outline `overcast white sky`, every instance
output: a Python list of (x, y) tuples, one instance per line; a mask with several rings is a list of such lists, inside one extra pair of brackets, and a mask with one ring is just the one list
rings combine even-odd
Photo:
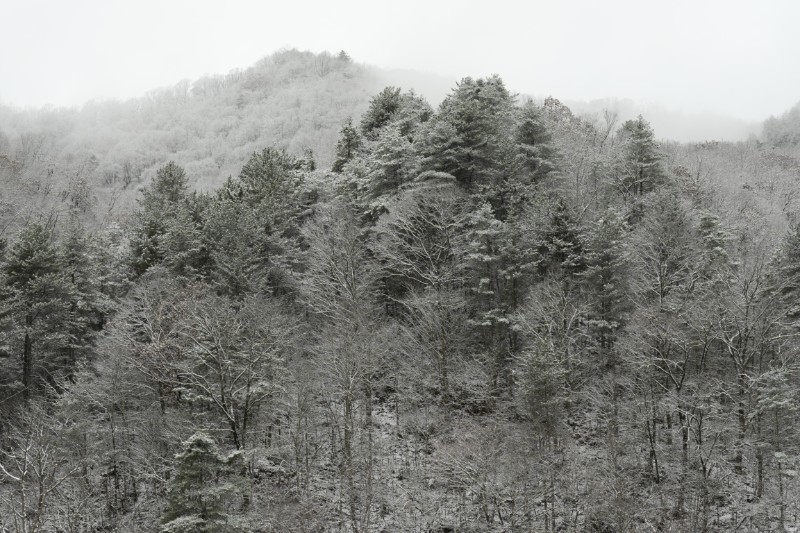
[(381, 0), (276, 1), (78, 0), (0, 0), (0, 102), (17, 106), (76, 105), (96, 97), (128, 98), (185, 79), (242, 68), (281, 48), (293, 47), (315, 51), (345, 49), (356, 61), (391, 68), (417, 69), (453, 77), (500, 74), (514, 92), (586, 100), (611, 96), (652, 103), (687, 112), (711, 112), (754, 121), (783, 112), (800, 100), (800, 2), (794, 0), (712, 1), (493, 0), (489, 1)]

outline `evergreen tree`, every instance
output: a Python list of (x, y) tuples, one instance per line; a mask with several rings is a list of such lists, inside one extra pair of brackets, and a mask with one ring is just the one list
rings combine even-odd
[(313, 149), (309, 148), (303, 149), (303, 154), (302, 158), (298, 162), (300, 169), (308, 172), (312, 172), (316, 170), (317, 166)]
[(71, 213), (66, 225), (60, 248), (60, 268), (64, 281), (64, 294), (69, 306), (68, 315), (65, 322), (66, 345), (63, 349), (65, 358), (64, 365), (71, 373), (80, 355), (87, 356), (87, 350), (92, 346), (96, 331), (101, 326), (103, 319), (103, 312), (97, 280), (97, 267), (91, 254), (91, 243), (76, 213)]
[(142, 203), (145, 209), (151, 208), (159, 206), (175, 204), (184, 199), (188, 191), (188, 179), (183, 168), (179, 167), (175, 162), (171, 161), (158, 170), (155, 178), (150, 188), (144, 191)]
[(554, 275), (566, 277), (571, 277), (580, 273), (585, 268), (585, 262), (581, 232), (573, 218), (566, 203), (561, 199), (554, 199), (555, 205), (551, 213), (548, 225), (538, 243), (535, 254), (535, 263), (541, 276)]
[(113, 309), (114, 304), (127, 293), (132, 275), (129, 259), (130, 254), (127, 236), (122, 228), (116, 224), (111, 224), (90, 241), (91, 248), (90, 253), (91, 261), (96, 269), (95, 273), (97, 277), (95, 281), (98, 289), (105, 299), (103, 306), (103, 314), (108, 315)]
[(517, 121), (515, 138), (517, 145), (517, 152), (516, 161), (519, 171), (529, 176), (535, 182), (542, 179), (554, 170), (554, 160), (557, 154), (551, 144), (552, 138), (546, 127), (542, 109), (529, 100), (521, 107)]
[(689, 213), (682, 202), (673, 191), (661, 191), (648, 203), (645, 217), (640, 223), (634, 236), (633, 261), (634, 274), (631, 278), (633, 294), (643, 302), (653, 302), (658, 309), (665, 310), (682, 305), (682, 298), (669, 298), (672, 293), (676, 296), (684, 294), (692, 289), (696, 269), (695, 244), (696, 233)]
[(427, 171), (439, 172), (449, 174), (455, 177), (456, 173), (461, 173), (462, 141), (459, 132), (452, 123), (435, 118), (427, 123), (422, 133), (422, 138), (417, 149), (421, 159), (421, 168)]
[(542, 110), (530, 101), (518, 109), (513, 138), (513, 161), (499, 184), (493, 201), (499, 218), (506, 220), (513, 220), (521, 217), (538, 194), (537, 185), (555, 170), (556, 151), (553, 147), (551, 135), (546, 126)]
[(6, 286), (9, 291), (8, 312), (11, 319), (12, 335), (21, 339), (21, 380), (23, 396), (27, 399), (34, 389), (36, 376), (44, 378), (52, 384), (64, 368), (52, 359), (52, 352), (65, 345), (63, 323), (67, 315), (68, 306), (63, 277), (61, 276), (59, 256), (46, 230), (41, 225), (35, 224), (24, 228), (8, 252), (4, 268)]
[(280, 224), (290, 223), (292, 212), (295, 207), (292, 197), (299, 189), (302, 181), (302, 171), (303, 161), (295, 159), (282, 150), (269, 147), (259, 152), (253, 153), (241, 170), (236, 183), (240, 188), (238, 193), (243, 201), (250, 207), (259, 207), (268, 232), (280, 229)]
[(700, 272), (703, 281), (712, 286), (726, 281), (735, 267), (734, 261), (730, 256), (728, 250), (730, 246), (731, 237), (723, 227), (718, 215), (708, 211), (700, 212), (700, 217), (698, 229), (700, 244), (700, 257), (701, 265)]
[(400, 108), (401, 102), (401, 89), (392, 86), (388, 86), (371, 99), (369, 107), (362, 117), (360, 124), (361, 133), (365, 138), (373, 140), (380, 129), (391, 121)]
[(614, 364), (610, 358), (613, 353), (617, 331), (622, 327), (626, 313), (629, 308), (627, 281), (627, 262), (625, 240), (627, 229), (622, 217), (616, 210), (610, 209), (595, 223), (588, 233), (585, 271), (581, 275), (589, 303), (589, 320), (588, 325), (603, 358), (607, 359), (606, 364)]
[(800, 292), (800, 225), (794, 225), (785, 236), (778, 251), (772, 261), (770, 267), (770, 273), (769, 292), (777, 297), (785, 307), (787, 316), (794, 321), (800, 320), (800, 300), (798, 296)]
[(485, 354), (489, 380), (488, 387), (491, 395), (497, 396), (511, 388), (511, 364), (514, 340), (510, 317), (516, 310), (519, 293), (515, 290), (516, 279), (513, 275), (515, 250), (512, 249), (508, 224), (496, 219), (489, 203), (485, 203), (470, 213), (465, 225), (467, 240), (465, 257), (469, 275), (470, 304), (474, 314), (470, 321), (478, 335), (478, 341)]
[(222, 293), (231, 295), (239, 298), (251, 293), (263, 291), (267, 286), (267, 271), (270, 259), (274, 250), (261, 227), (254, 211), (238, 200), (231, 199), (227, 194), (220, 194), (209, 207), (203, 235), (208, 243), (213, 261), (212, 281)]
[(370, 187), (371, 197), (378, 197), (395, 191), (410, 180), (413, 172), (416, 168), (417, 164), (412, 145), (406, 136), (401, 135), (399, 129), (393, 125), (389, 125), (380, 133), (368, 160), (369, 170), (368, 176)]
[(579, 342), (582, 336), (581, 320), (584, 314), (576, 292), (556, 279), (548, 279), (532, 288), (528, 300), (515, 317), (515, 326), (522, 334), (524, 346), (514, 358), (515, 383), (515, 399), (522, 415), (530, 421), (538, 438), (543, 438), (558, 446), (558, 439), (565, 425), (565, 409), (573, 400), (574, 389), (580, 381), (577, 369), (580, 365)]
[(622, 138), (622, 159), (617, 182), (621, 193), (627, 198), (631, 196), (635, 197), (654, 190), (664, 181), (665, 174), (661, 161), (662, 157), (655, 139), (655, 135), (649, 123), (647, 123), (640, 114), (637, 119), (627, 121), (623, 124), (620, 134)]
[(397, 126), (401, 135), (407, 136), (412, 143), (417, 140), (420, 127), (430, 120), (435, 113), (429, 103), (422, 97), (418, 95), (412, 90), (402, 94), (399, 110), (393, 115), (392, 123)]
[(491, 189), (497, 185), (511, 164), (511, 138), (514, 120), (514, 99), (498, 76), (483, 79), (464, 78), (453, 92), (442, 103), (422, 144), (423, 169), (447, 172), (455, 176), (461, 185), (469, 189), (476, 185), (482, 189)]
[(348, 118), (340, 131), (339, 138), (336, 147), (336, 156), (332, 168), (332, 172), (341, 173), (348, 162), (354, 159), (362, 144), (361, 136), (352, 123), (352, 119)]
[(240, 461), (241, 457), (237, 453), (227, 458), (221, 455), (214, 440), (205, 433), (197, 432), (183, 443), (183, 451), (176, 456), (178, 462), (174, 476), (170, 482), (167, 507), (162, 516), (162, 533), (210, 533), (239, 531), (227, 513), (227, 504), (237, 496), (237, 485), (229, 480), (231, 467)]
[(250, 291), (270, 290), (276, 293), (288, 291), (288, 275), (297, 262), (297, 239), (299, 235), (299, 218), (302, 199), (304, 175), (299, 162), (282, 151), (268, 148), (252, 155), (236, 179), (228, 179), (207, 208), (203, 231), (214, 265), (213, 277), (228, 293), (239, 297)]
[(433, 114), (433, 110), (426, 100), (416, 94), (413, 90), (402, 94), (400, 89), (389, 86), (372, 98), (369, 108), (362, 117), (360, 125), (361, 133), (368, 142), (377, 139), (381, 130), (391, 123), (398, 128), (400, 135), (408, 137), (410, 142), (414, 141), (415, 133), (419, 126), (429, 120)]
[(160, 242), (167, 231), (166, 226), (178, 210), (183, 207), (188, 195), (187, 179), (184, 170), (173, 162), (169, 162), (157, 171), (154, 181), (144, 190), (140, 205), (140, 210), (135, 214), (133, 228), (131, 232), (131, 264), (136, 275), (141, 275), (149, 268), (164, 261), (164, 250)]
[(185, 199), (183, 203), (176, 205), (169, 217), (165, 217), (163, 225), (164, 232), (158, 240), (158, 253), (163, 259), (162, 264), (177, 276), (187, 279), (206, 278), (211, 270), (213, 261), (211, 255), (203, 238), (203, 227), (205, 223), (205, 214), (206, 197), (194, 193)]

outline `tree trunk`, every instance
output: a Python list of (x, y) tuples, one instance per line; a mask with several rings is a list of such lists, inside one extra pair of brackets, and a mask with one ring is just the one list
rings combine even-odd
[(22, 363), (23, 369), (22, 379), (23, 389), (23, 396), (26, 400), (29, 399), (32, 382), (32, 366), (33, 361), (32, 346), (32, 339), (30, 333), (33, 323), (33, 317), (29, 313), (25, 318), (26, 327), (24, 340), (23, 359)]
[(356, 505), (355, 484), (354, 480), (352, 444), (352, 396), (349, 390), (345, 393), (344, 404), (344, 414), (343, 463), (344, 475), (347, 485), (348, 495), (347, 495), (350, 514), (351, 525), (353, 533), (358, 533), (358, 519)]
[(738, 404), (737, 408), (738, 428), (738, 435), (734, 460), (734, 473), (741, 475), (743, 472), (743, 452), (746, 427), (746, 410), (745, 403), (746, 389), (745, 376), (742, 370), (737, 377), (738, 393)]
[(655, 402), (651, 406), (651, 412), (650, 416), (646, 416), (646, 428), (649, 444), (649, 455), (648, 464), (654, 483), (659, 484), (660, 482), (660, 476), (657, 449), (657, 424), (658, 420)]
[(677, 497), (676, 508), (676, 514), (681, 517), (684, 513), (686, 486), (688, 475), (688, 455), (689, 433), (689, 426), (688, 417), (682, 409), (678, 412), (681, 434), (681, 468), (679, 488)]
[[(440, 327), (440, 345), (439, 349), (440, 381), (441, 397), (442, 407), (447, 411), (449, 410), (450, 402), (448, 367), (449, 362), (448, 351), (449, 349), (447, 336), (444, 332), (442, 327)], [(439, 307), (439, 312), (442, 313), (440, 305)]]
[(786, 506), (784, 496), (784, 491), (782, 471), (782, 465), (780, 459), (777, 462), (777, 472), (779, 495), (779, 531), (785, 531), (785, 510)]
[(366, 380), (365, 395), (365, 420), (367, 432), (368, 446), (367, 453), (366, 492), (363, 503), (364, 509), (361, 523), (363, 531), (368, 531), (370, 526), (373, 495), (374, 454), (373, 416), (373, 393), (371, 380), (368, 375)]
[(241, 442), (237, 424), (233, 416), (228, 418), (231, 433), (235, 448), (238, 450), (242, 450), (242, 444)]

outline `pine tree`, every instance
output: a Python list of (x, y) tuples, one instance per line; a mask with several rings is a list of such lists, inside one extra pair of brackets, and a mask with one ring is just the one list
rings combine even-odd
[(587, 244), (587, 251), (585, 256), (586, 268), (581, 274), (585, 291), (588, 296), (589, 308), (589, 328), (597, 344), (606, 364), (614, 364), (612, 358), (617, 332), (622, 326), (629, 307), (627, 283), (628, 274), (625, 241), (627, 229), (621, 214), (610, 208), (593, 226), (588, 233)]
[(512, 349), (514, 344), (510, 317), (516, 310), (518, 293), (515, 289), (514, 264), (508, 225), (496, 218), (490, 205), (485, 203), (470, 213), (465, 225), (467, 240), (465, 257), (469, 275), (470, 305), (474, 313), (470, 321), (479, 335), (479, 342), (486, 355), (489, 381), (488, 388), (494, 397), (510, 389)]
[(298, 160), (289, 155), (284, 151), (269, 147), (258, 152), (254, 152), (242, 168), (239, 174), (237, 182), (241, 188), (241, 199), (252, 207), (259, 207), (264, 211), (262, 215), (270, 226), (267, 230), (272, 231), (289, 215), (294, 207), (292, 197), (300, 187), (303, 175), (300, 171), (303, 165), (302, 160)]
[(69, 369), (70, 374), (80, 356), (86, 356), (93, 343), (97, 328), (102, 324), (103, 317), (102, 304), (97, 283), (97, 266), (93, 261), (91, 243), (76, 213), (71, 213), (66, 225), (60, 248), (60, 268), (64, 281), (64, 294), (69, 306), (68, 315), (65, 323), (66, 345), (64, 349), (64, 366)]
[(419, 128), (430, 120), (434, 113), (432, 108), (428, 102), (422, 97), (418, 95), (412, 90), (401, 95), (400, 107), (397, 112), (393, 115), (391, 123), (398, 128), (401, 135), (408, 137), (409, 141), (413, 143), (417, 141)]
[(204, 237), (208, 244), (213, 261), (211, 279), (221, 292), (239, 298), (251, 293), (263, 291), (267, 286), (267, 270), (273, 249), (260, 225), (256, 214), (237, 199), (232, 199), (225, 194), (220, 194), (209, 207), (204, 228)]
[(734, 261), (730, 256), (728, 250), (730, 246), (731, 237), (724, 228), (719, 216), (711, 212), (706, 211), (700, 213), (700, 217), (698, 230), (700, 243), (700, 255), (701, 265), (699, 270), (703, 281), (712, 286), (726, 281), (735, 267)]
[(68, 307), (64, 284), (60, 271), (60, 263), (57, 251), (51, 242), (50, 236), (41, 225), (35, 224), (24, 228), (8, 252), (4, 268), (6, 285), (10, 293), (9, 314), (12, 320), (12, 334), (22, 338), (21, 377), (24, 398), (28, 398), (34, 389), (36, 376), (46, 376), (52, 385), (62, 369), (48, 356), (56, 347), (64, 345), (62, 326), (67, 314)]
[(347, 163), (354, 159), (362, 144), (361, 136), (353, 125), (351, 118), (348, 118), (340, 131), (339, 138), (336, 148), (336, 156), (332, 168), (332, 172), (341, 173)]
[(197, 432), (183, 443), (183, 451), (176, 456), (178, 462), (174, 476), (171, 480), (168, 492), (168, 504), (162, 516), (162, 533), (209, 533), (238, 531), (228, 514), (226, 508), (228, 502), (234, 500), (238, 491), (236, 484), (229, 480), (231, 467), (241, 460), (241, 456), (237, 454), (227, 457), (221, 455), (214, 440), (205, 433)]
[(495, 188), (511, 165), (513, 124), (514, 120), (514, 99), (498, 76), (483, 79), (464, 78), (453, 92), (443, 101), (422, 142), (423, 169), (447, 172), (455, 176), (461, 185), (469, 189), (477, 186), (479, 190)]
[(164, 231), (158, 241), (158, 253), (163, 259), (162, 264), (168, 268), (175, 275), (189, 280), (206, 278), (214, 265), (206, 243), (203, 238), (203, 226), (205, 222), (205, 208), (206, 200), (204, 196), (193, 194), (182, 203), (175, 206), (169, 217), (165, 217), (163, 225)]
[[(515, 358), (515, 394), (522, 416), (528, 419), (537, 437), (556, 440), (560, 434), (564, 419), (565, 388), (563, 386), (565, 372), (565, 364), (562, 360), (562, 354), (555, 351), (564, 347), (557, 345), (557, 339), (536, 335), (532, 340), (529, 347)], [(553, 330), (545, 330), (552, 336)]]
[(673, 294), (677, 296), (690, 290), (693, 283), (696, 265), (695, 258), (695, 242), (696, 233), (689, 213), (682, 202), (673, 191), (663, 191), (653, 197), (647, 206), (646, 216), (640, 222), (635, 235), (635, 245), (632, 264), (635, 274), (631, 277), (633, 293), (644, 302), (652, 302), (662, 311), (682, 304), (682, 298), (669, 298)]
[(506, 220), (514, 220), (522, 217), (539, 192), (536, 187), (555, 170), (556, 151), (552, 144), (551, 134), (546, 127), (542, 109), (531, 102), (528, 102), (518, 110), (512, 142), (513, 161), (499, 184), (493, 201), (499, 218)]
[(158, 170), (155, 178), (150, 188), (145, 190), (142, 202), (146, 209), (151, 206), (156, 207), (165, 204), (174, 204), (185, 198), (188, 190), (188, 180), (184, 170), (174, 162), (170, 161)]
[(417, 166), (412, 145), (406, 136), (401, 135), (399, 130), (396, 126), (390, 125), (383, 130), (378, 137), (368, 159), (369, 171), (368, 178), (372, 197), (377, 197), (394, 192), (404, 184), (410, 181), (413, 172)]
[(778, 251), (772, 261), (770, 266), (769, 291), (786, 307), (786, 316), (796, 322), (800, 317), (800, 300), (798, 296), (800, 292), (800, 225), (794, 225), (784, 238)]
[(434, 118), (428, 122), (422, 132), (422, 138), (417, 150), (421, 158), (421, 168), (427, 171), (446, 173), (455, 177), (456, 173), (461, 173), (462, 157), (462, 141), (459, 132), (452, 123)]
[(188, 196), (188, 183), (184, 170), (173, 162), (169, 162), (163, 167), (159, 169), (153, 182), (144, 191), (140, 204), (140, 210), (134, 215), (134, 224), (131, 233), (131, 264), (136, 275), (141, 275), (149, 268), (164, 261), (164, 250), (160, 243), (167, 230), (166, 226), (177, 210), (182, 207)]
[(382, 129), (391, 124), (395, 125), (402, 136), (408, 137), (410, 142), (414, 142), (414, 135), (419, 126), (429, 120), (433, 114), (433, 110), (426, 100), (416, 94), (413, 90), (402, 94), (399, 88), (388, 86), (371, 99), (369, 108), (362, 117), (360, 124), (360, 131), (364, 138), (369, 141), (377, 139)]
[(554, 199), (555, 205), (550, 215), (550, 219), (547, 227), (539, 241), (535, 253), (535, 260), (540, 276), (554, 275), (566, 277), (571, 277), (580, 273), (585, 268), (585, 262), (581, 232), (573, 218), (566, 203), (563, 199)]
[(551, 144), (552, 140), (551, 134), (546, 128), (542, 109), (530, 101), (521, 107), (517, 121), (515, 138), (517, 145), (517, 151), (516, 162), (520, 172), (527, 174), (535, 182), (541, 180), (554, 170), (554, 160), (557, 154)]
[(96, 269), (96, 286), (105, 299), (103, 306), (103, 314), (106, 315), (112, 311), (114, 303), (125, 295), (130, 285), (130, 281), (133, 273), (129, 262), (129, 244), (126, 233), (119, 225), (114, 223), (102, 230), (95, 238), (90, 241), (90, 252), (91, 260)]
[(655, 135), (649, 123), (640, 114), (637, 119), (627, 121), (623, 124), (620, 134), (623, 140), (622, 149), (622, 159), (617, 184), (624, 197), (634, 196), (640, 196), (657, 188), (663, 182), (665, 175), (661, 160), (662, 158), (658, 145), (655, 140)]
[(401, 89), (391, 86), (387, 86), (379, 93), (371, 99), (369, 107), (361, 118), (360, 127), (362, 135), (367, 139), (374, 140), (377, 136), (379, 130), (391, 121), (400, 108), (401, 102)]
[(237, 178), (229, 178), (206, 208), (203, 230), (213, 265), (212, 277), (226, 293), (240, 297), (247, 292), (269, 290), (277, 294), (289, 291), (288, 276), (298, 261), (297, 240), (299, 233), (299, 221), (304, 179), (302, 163), (283, 152), (270, 147), (252, 155)]

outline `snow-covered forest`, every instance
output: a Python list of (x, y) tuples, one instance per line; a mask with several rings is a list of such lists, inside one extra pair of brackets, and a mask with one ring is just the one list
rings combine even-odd
[(746, 141), (687, 143), (662, 140), (646, 116), (624, 119), (612, 110), (580, 115), (553, 97), (535, 101), (518, 95), (498, 76), (461, 78), (438, 103), (341, 53), (286, 51), (270, 55), (249, 69), (179, 83), (133, 100), (91, 102), (79, 108), (0, 111), (0, 532), (473, 532), (796, 531), (800, 522), (800, 124), (798, 107), (765, 122), (761, 134)]

